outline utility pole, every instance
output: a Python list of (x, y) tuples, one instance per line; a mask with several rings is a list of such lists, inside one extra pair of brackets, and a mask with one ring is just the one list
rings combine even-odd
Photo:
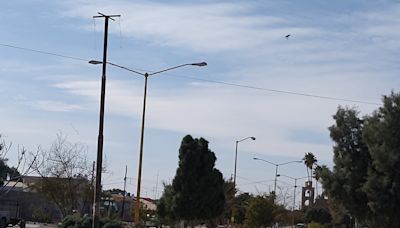
[(157, 199), (158, 197), (158, 182), (159, 174), (159, 170), (157, 170), (156, 187), (155, 185), (155, 195), (154, 199)]
[(99, 228), (100, 226), (99, 220), (100, 216), (101, 185), (102, 164), (103, 146), (103, 137), (104, 115), (105, 98), (106, 78), (107, 52), (108, 27), (108, 19), (115, 20), (111, 17), (120, 17), (120, 15), (105, 15), (99, 12), (99, 16), (94, 16), (93, 18), (105, 18), (104, 39), (103, 58), (102, 77), (101, 86), (100, 109), (99, 128), (98, 139), (97, 152), (96, 173), (94, 194), (93, 217), (93, 221), (92, 228)]
[(127, 171), (127, 164), (126, 166), (124, 180), (124, 184), (123, 195), (124, 193), (123, 198), (122, 204), (121, 215), (121, 220), (125, 219), (124, 218), (124, 211), (125, 201), (126, 191), (126, 187)]

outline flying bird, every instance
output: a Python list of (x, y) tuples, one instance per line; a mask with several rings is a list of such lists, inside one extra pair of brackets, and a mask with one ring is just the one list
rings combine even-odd
[(291, 35), (292, 34), (288, 34), (284, 37), (286, 37), (287, 40)]

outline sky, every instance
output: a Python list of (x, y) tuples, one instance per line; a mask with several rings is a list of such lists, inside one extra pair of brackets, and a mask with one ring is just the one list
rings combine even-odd
[[(319, 163), (332, 167), (333, 146), (328, 129), (334, 122), (332, 117), (339, 106), (356, 107), (363, 116), (380, 107), (382, 96), (399, 89), (400, 7), (399, 1), (288, 1), (129, 1), (125, 0), (105, 1), (65, 1), (24, 0), (3, 2), (0, 11), (0, 112), (1, 134), (6, 141), (14, 143), (13, 153), (9, 154), (9, 164), (15, 163), (17, 144), (34, 152), (38, 146), (47, 150), (60, 132), (71, 142), (85, 143), (89, 160), (96, 161), (101, 73), (101, 66), (88, 64), (88, 60), (102, 60), (104, 19), (92, 19), (98, 13), (122, 15), (109, 23), (108, 61), (141, 72), (151, 72), (182, 64), (205, 61), (209, 64), (205, 67), (189, 66), (149, 77), (144, 146), (142, 195), (153, 198), (162, 195), (162, 183), (171, 183), (178, 165), (178, 152), (181, 140), (187, 134), (208, 139), (210, 148), (217, 156), (216, 166), (227, 180), (232, 177), (234, 167), (235, 141), (251, 136), (257, 137), (255, 141), (245, 140), (238, 144), (237, 184), (240, 191), (258, 194), (272, 190), (276, 166), (252, 159), (256, 157), (276, 163), (300, 160), (306, 152), (315, 153)], [(104, 155), (108, 170), (102, 177), (103, 188), (123, 188), (124, 170), (128, 167), (128, 191), (136, 194), (136, 188), (144, 78), (127, 71), (108, 65), (104, 130)], [(279, 173), (293, 177), (307, 176), (305, 165), (292, 163), (279, 168)], [(293, 185), (293, 180), (281, 176), (277, 186), (289, 190)], [(45, 54), (25, 49), (32, 49), (57, 55)]]

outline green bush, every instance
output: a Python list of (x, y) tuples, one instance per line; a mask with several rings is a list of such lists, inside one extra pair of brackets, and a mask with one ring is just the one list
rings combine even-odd
[[(92, 226), (92, 218), (88, 216), (80, 217), (82, 216), (76, 215), (68, 215), (63, 219), (61, 227), (64, 228), (91, 228)], [(100, 220), (100, 227), (105, 228), (121, 228), (123, 227), (120, 221), (109, 219), (111, 218), (104, 218)]]
[(330, 214), (329, 210), (328, 210), (324, 208), (308, 208), (304, 216), (304, 218), (306, 221), (307, 222), (314, 222), (322, 224), (327, 224), (331, 222), (332, 220), (331, 214)]
[(117, 221), (113, 220), (115, 221), (110, 221), (106, 223), (101, 227), (103, 228), (121, 228), (123, 227), (121, 223)]
[(65, 217), (62, 222), (62, 228), (91, 228), (92, 223), (92, 219), (89, 217), (82, 217), (78, 215), (69, 215)]

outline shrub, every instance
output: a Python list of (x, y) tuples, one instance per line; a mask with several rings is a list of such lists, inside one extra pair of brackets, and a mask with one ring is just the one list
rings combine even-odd
[(76, 215), (68, 215), (63, 219), (61, 227), (64, 228), (91, 228), (92, 224), (92, 218), (88, 216), (80, 217), (82, 216)]
[[(82, 216), (76, 215), (68, 215), (63, 219), (61, 227), (64, 228), (91, 228), (92, 226), (92, 218), (88, 216), (80, 217)], [(100, 220), (100, 227), (105, 228), (123, 228), (122, 223), (116, 220), (113, 220), (109, 218), (104, 218)]]
[(122, 223), (120, 221), (109, 219), (111, 218), (105, 218), (100, 220), (100, 226), (103, 228), (123, 228)]

